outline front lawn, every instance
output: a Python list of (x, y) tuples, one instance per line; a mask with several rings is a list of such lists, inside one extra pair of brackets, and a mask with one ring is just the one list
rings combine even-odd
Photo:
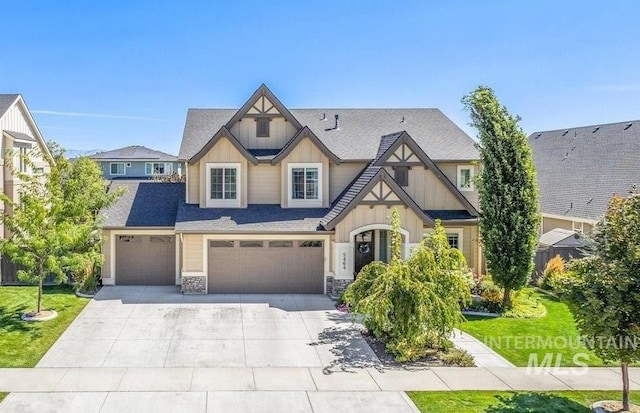
[(535, 294), (548, 311), (544, 317), (527, 319), (503, 318), (489, 318), (468, 316), (466, 321), (459, 328), (472, 335), (517, 366), (528, 366), (531, 354), (535, 354), (539, 363), (550, 354), (553, 360), (553, 366), (570, 366), (575, 366), (579, 363), (585, 363), (591, 366), (603, 366), (603, 361), (585, 347), (579, 340), (579, 334), (572, 316), (567, 306), (552, 296), (536, 292)]
[(90, 300), (77, 297), (70, 287), (45, 287), (42, 302), (43, 309), (54, 308), (58, 313), (58, 317), (52, 320), (43, 322), (25, 322), (20, 319), (21, 314), (36, 308), (37, 288), (29, 286), (14, 287), (10, 286), (1, 286), (0, 291), (0, 367), (34, 367), (40, 359)]
[(2, 402), (2, 400), (9, 394), (7, 393), (1, 393), (0, 391), (0, 402)]
[[(597, 401), (604, 400), (621, 400), (621, 392), (609, 391), (573, 391), (551, 392), (510, 392), (488, 391), (458, 391), (448, 392), (444, 391), (430, 392), (406, 392), (421, 412), (438, 413), (450, 412), (463, 413), (501, 413), (516, 412), (539, 413), (590, 413), (591, 411), (588, 406)], [(640, 392), (631, 392), (631, 401), (636, 404), (640, 403)]]

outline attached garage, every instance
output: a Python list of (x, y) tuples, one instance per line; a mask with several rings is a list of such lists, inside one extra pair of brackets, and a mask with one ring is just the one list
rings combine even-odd
[(312, 240), (229, 240), (208, 240), (208, 293), (287, 293), (320, 294), (324, 293), (324, 241)]
[(115, 284), (120, 285), (174, 285), (176, 269), (176, 251), (174, 235), (115, 235)]

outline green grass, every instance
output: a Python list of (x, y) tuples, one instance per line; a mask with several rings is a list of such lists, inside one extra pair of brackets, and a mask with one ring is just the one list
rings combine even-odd
[(82, 310), (89, 300), (77, 297), (71, 288), (65, 287), (45, 287), (41, 306), (45, 309), (52, 308), (58, 312), (58, 317), (50, 321), (38, 322), (25, 322), (20, 319), (20, 314), (36, 309), (37, 287), (18, 287), (2, 286), (0, 290), (0, 367), (33, 367)]
[(0, 393), (0, 402), (2, 402), (2, 400), (9, 394), (7, 393)]
[[(554, 367), (557, 359), (560, 366), (575, 366), (577, 362), (582, 362), (592, 366), (600, 366), (604, 363), (592, 352), (586, 349), (578, 340), (579, 334), (572, 316), (567, 306), (555, 298), (548, 295), (536, 292), (534, 296), (539, 297), (541, 303), (545, 306), (547, 311), (545, 316), (538, 318), (489, 318), (468, 316), (466, 321), (459, 328), (470, 334), (489, 346), (495, 351), (517, 366), (528, 366), (530, 354), (536, 353), (539, 363), (547, 354), (552, 353)], [(576, 356), (581, 358), (574, 360)]]
[[(451, 392), (439, 391), (437, 392), (406, 392), (421, 412), (438, 413), (452, 412), (459, 413), (501, 413), (516, 412), (539, 413), (587, 413), (591, 412), (588, 406), (597, 401), (604, 400), (621, 400), (621, 392), (609, 391), (573, 391), (551, 392), (510, 392), (488, 391), (455, 391)], [(631, 392), (631, 403), (640, 404), (640, 392)]]

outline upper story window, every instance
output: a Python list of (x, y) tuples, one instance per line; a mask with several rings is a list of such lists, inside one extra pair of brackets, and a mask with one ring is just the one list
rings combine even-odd
[(125, 175), (125, 163), (123, 162), (114, 162), (110, 163), (110, 175)]
[(270, 119), (266, 118), (257, 118), (256, 121), (256, 137), (269, 137), (270, 135)]
[(157, 163), (147, 162), (145, 165), (145, 175), (169, 175), (173, 173), (173, 163), (161, 163), (163, 162)]
[(322, 207), (322, 163), (301, 164), (297, 163), (290, 163), (288, 166), (289, 205), (295, 207)]
[(240, 207), (240, 190), (241, 184), (240, 167), (239, 163), (226, 164), (212, 163), (207, 163), (207, 173), (206, 178), (208, 191), (207, 192), (207, 201), (206, 203), (208, 207)]
[(409, 184), (408, 185), (409, 177), (409, 167), (407, 166), (395, 166), (394, 169), (394, 175), (395, 180), (398, 184), (399, 185), (403, 187), (407, 187)]
[(474, 184), (473, 180), (474, 176), (474, 167), (471, 165), (459, 165), (457, 168), (457, 188), (461, 191), (474, 191)]

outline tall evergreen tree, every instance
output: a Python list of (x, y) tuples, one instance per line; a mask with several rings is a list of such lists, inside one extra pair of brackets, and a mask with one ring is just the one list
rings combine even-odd
[(519, 125), (519, 117), (510, 114), (505, 106), (500, 103), (491, 88), (480, 86), (461, 100), (470, 113), (471, 123), (478, 131), (481, 167), (477, 182), (479, 194), (480, 210), (479, 228), (489, 271), (496, 283), (504, 289), (503, 307), (508, 308), (511, 304), (510, 291), (522, 288), (533, 270), (533, 256), (537, 247), (540, 222), (540, 217), (536, 176), (532, 155), (525, 133)]

